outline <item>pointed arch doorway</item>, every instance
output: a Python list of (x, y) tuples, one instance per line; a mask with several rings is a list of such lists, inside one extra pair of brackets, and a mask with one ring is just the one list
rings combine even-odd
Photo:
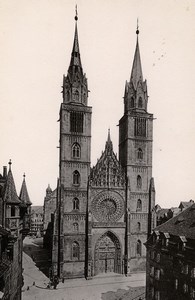
[(120, 243), (118, 239), (113, 233), (109, 231), (102, 235), (97, 242), (95, 248), (95, 256), (94, 263), (95, 261), (94, 270), (95, 275), (97, 275), (103, 273), (109, 273), (113, 272), (117, 273), (121, 273), (121, 248)]

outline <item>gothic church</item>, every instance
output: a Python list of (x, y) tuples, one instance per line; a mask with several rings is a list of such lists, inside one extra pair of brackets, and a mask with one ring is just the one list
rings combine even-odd
[(139, 30), (136, 31), (137, 39), (135, 52), (130, 81), (126, 82), (124, 96), (124, 114), (119, 121), (119, 160), (113, 151), (113, 147), (109, 131), (104, 150), (96, 165), (91, 169), (91, 129), (92, 109), (88, 104), (88, 83), (82, 67), (79, 46), (76, 15), (75, 20), (75, 33), (70, 63), (67, 74), (63, 79), (63, 100), (60, 110), (60, 147), (59, 167), (60, 171), (57, 190), (57, 207), (54, 217), (53, 247), (52, 256), (53, 272), (62, 278), (70, 278), (83, 277), (90, 278), (102, 273), (116, 273), (128, 275), (132, 271), (145, 269), (146, 251), (144, 244), (153, 226), (152, 210), (155, 205), (155, 193), (154, 182), (152, 175), (153, 115), (147, 111), (148, 98), (146, 81), (143, 80), (138, 38)]

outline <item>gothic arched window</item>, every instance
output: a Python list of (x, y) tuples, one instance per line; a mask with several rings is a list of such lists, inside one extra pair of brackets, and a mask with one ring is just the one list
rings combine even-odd
[(74, 101), (77, 101), (78, 103), (79, 99), (79, 94), (78, 90), (76, 90), (73, 95), (74, 99)]
[(139, 96), (138, 104), (138, 108), (142, 108), (143, 104), (142, 98), (140, 97)]
[(73, 184), (75, 185), (79, 185), (80, 183), (80, 174), (76, 169), (73, 173)]
[(70, 93), (71, 92), (67, 91), (67, 100), (69, 103), (70, 99)]
[(141, 223), (139, 221), (137, 224), (137, 231), (140, 232), (141, 230)]
[(78, 242), (73, 242), (72, 247), (72, 256), (73, 260), (79, 260), (80, 248)]
[(141, 211), (142, 209), (142, 201), (139, 199), (138, 198), (137, 205), (137, 211)]
[(81, 154), (81, 149), (79, 144), (78, 143), (74, 143), (72, 147), (72, 157), (75, 158), (80, 158)]
[(137, 178), (137, 187), (139, 190), (142, 186), (142, 179), (140, 175), (138, 175)]
[(139, 159), (143, 159), (143, 152), (141, 148), (139, 148), (137, 154), (137, 158)]
[(79, 227), (78, 223), (73, 223), (73, 230), (74, 232), (78, 232), (79, 231)]
[(135, 98), (131, 97), (131, 102), (130, 103), (132, 109), (135, 105), (134, 100), (134, 99)]
[(74, 198), (73, 201), (73, 209), (75, 210), (79, 210), (79, 199), (78, 198)]
[(141, 256), (142, 254), (142, 245), (140, 240), (138, 240), (137, 243), (137, 248), (136, 246), (137, 250), (136, 248), (137, 252), (137, 256)]

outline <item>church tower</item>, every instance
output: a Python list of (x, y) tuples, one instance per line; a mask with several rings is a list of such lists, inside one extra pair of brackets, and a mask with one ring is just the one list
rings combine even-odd
[[(87, 191), (88, 179), (90, 172), (91, 134), (91, 118), (92, 108), (88, 106), (88, 88), (87, 79), (83, 71), (79, 47), (77, 23), (78, 19), (76, 11), (75, 22), (75, 30), (73, 46), (70, 63), (67, 74), (63, 79), (63, 102), (60, 109), (60, 152), (59, 173), (60, 187), (57, 193), (60, 204), (60, 233), (61, 237), (58, 252), (54, 253), (60, 260), (60, 275), (65, 278), (84, 277), (85, 255), (85, 226), (87, 199)], [(54, 248), (59, 238), (54, 236)]]
[(152, 178), (152, 154), (153, 132), (153, 115), (147, 111), (148, 100), (147, 83), (143, 79), (138, 37), (139, 31), (137, 27), (137, 39), (135, 52), (131, 74), (130, 81), (126, 83), (124, 97), (124, 114), (119, 123), (119, 160), (125, 171), (128, 181), (129, 189), (127, 203), (127, 208), (130, 214), (129, 227), (130, 236), (128, 242), (128, 258), (130, 265), (131, 271), (134, 269), (142, 269), (145, 264), (146, 251), (143, 244), (147, 238), (148, 230), (151, 230), (151, 221), (152, 210), (155, 204), (155, 199), (154, 182)]

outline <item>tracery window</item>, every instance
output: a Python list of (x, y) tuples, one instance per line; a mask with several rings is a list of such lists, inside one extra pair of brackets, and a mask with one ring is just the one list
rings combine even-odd
[(138, 108), (142, 108), (143, 104), (142, 98), (140, 97), (139, 96), (138, 104)]
[(73, 184), (75, 185), (79, 185), (80, 183), (80, 174), (76, 169), (73, 173)]
[(80, 158), (81, 154), (81, 149), (79, 144), (78, 143), (74, 143), (72, 147), (72, 157), (75, 158)]
[(135, 98), (131, 97), (131, 102), (130, 103), (132, 109), (135, 105), (134, 100), (134, 99)]
[(78, 232), (79, 231), (79, 227), (78, 223), (73, 223), (73, 230), (74, 232)]
[(72, 256), (73, 260), (79, 260), (80, 250), (80, 248), (78, 242), (74, 241), (76, 242), (73, 242), (72, 247)]
[(78, 198), (74, 198), (73, 201), (73, 209), (75, 210), (79, 210), (79, 199)]
[(139, 148), (137, 154), (137, 158), (139, 159), (143, 159), (143, 152), (141, 148)]
[(79, 99), (79, 94), (78, 90), (76, 90), (73, 95), (74, 101), (77, 101), (78, 103)]
[(141, 211), (142, 209), (142, 201), (139, 199), (138, 198), (137, 205), (137, 211)]
[(140, 175), (138, 175), (137, 178), (137, 187), (139, 190), (142, 186), (142, 179)]
[(139, 239), (137, 242), (137, 248), (136, 246), (137, 250), (136, 248), (137, 252), (137, 256), (141, 256), (142, 252), (142, 247), (141, 242)]

